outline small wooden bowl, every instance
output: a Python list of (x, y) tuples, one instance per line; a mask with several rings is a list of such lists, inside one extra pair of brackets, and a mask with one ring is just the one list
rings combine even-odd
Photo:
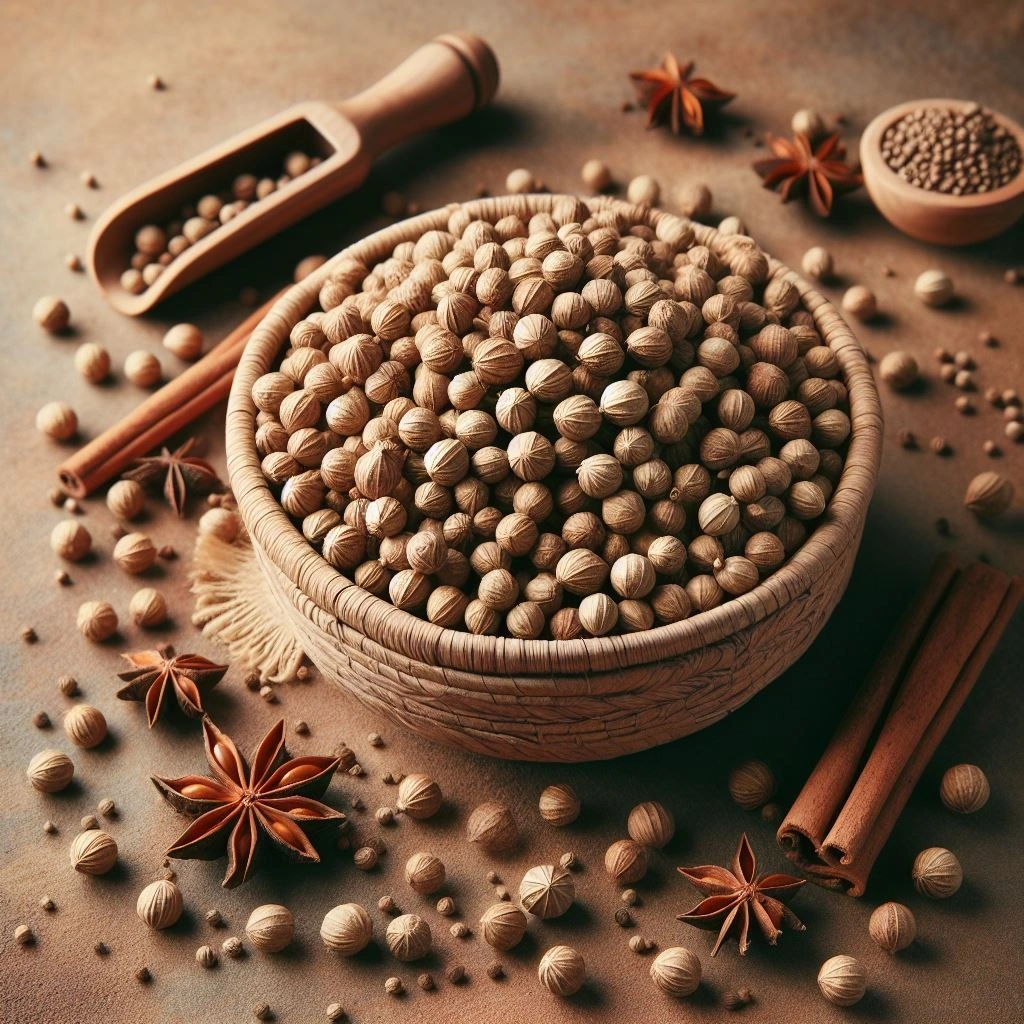
[[(416, 240), (427, 230), (445, 230), (458, 203), (390, 226), (353, 245), (286, 293), (252, 334), (235, 374), (227, 415), (227, 456), (231, 481), (272, 605), (321, 672), (376, 712), (438, 742), (501, 758), (561, 762), (609, 758), (661, 744), (708, 726), (753, 697), (804, 654), (833, 611), (849, 579), (879, 467), (883, 423), (878, 395), (864, 352), (836, 310), (814, 288), (776, 260), (769, 259), (770, 275), (795, 284), (821, 335), (838, 360), (849, 394), (852, 429), (844, 470), (821, 523), (786, 563), (750, 592), (685, 620), (638, 633), (564, 641), (479, 636), (434, 625), (369, 593), (333, 567), (307, 542), (266, 484), (254, 440), (256, 410), (250, 395), (254, 380), (271, 370), (293, 327), (314, 305), (321, 286), (339, 262), (351, 257), (371, 266), (387, 258), (399, 242)], [(493, 220), (553, 210), (558, 195), (492, 197), (464, 204), (470, 216)], [(676, 219), (663, 211), (630, 207), (608, 196), (586, 199), (592, 210), (615, 209), (642, 216), (651, 227)], [(694, 224), (697, 240), (713, 249), (722, 245), (716, 230)]]
[[(906, 114), (922, 108), (941, 107), (956, 108), (964, 106), (964, 101), (937, 98), (918, 100), (894, 106), (879, 114), (868, 126), (861, 137), (860, 156), (865, 186), (877, 208), (892, 225), (912, 237), (928, 243), (950, 246), (969, 245), (989, 239), (1011, 227), (1024, 212), (1024, 167), (1008, 185), (988, 193), (957, 196), (922, 189), (905, 181), (886, 164), (881, 153), (882, 136), (887, 128)], [(994, 119), (1014, 136), (1024, 153), (1024, 128), (1005, 116), (993, 112)]]

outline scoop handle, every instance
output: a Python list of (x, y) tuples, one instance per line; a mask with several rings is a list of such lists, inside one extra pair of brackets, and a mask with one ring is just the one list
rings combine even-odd
[(468, 33), (449, 33), (437, 37), (417, 50), (386, 76), (361, 93), (339, 105), (339, 109), (356, 127), (363, 141), (364, 153), (372, 159), (398, 143), (415, 135), (455, 121), (488, 104), (497, 90), (499, 73), (495, 54), (481, 38)]

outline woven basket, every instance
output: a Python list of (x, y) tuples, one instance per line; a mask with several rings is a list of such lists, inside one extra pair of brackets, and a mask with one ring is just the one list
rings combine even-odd
[[(852, 430), (845, 467), (821, 524), (787, 563), (749, 593), (683, 621), (639, 633), (560, 642), (487, 637), (442, 628), (398, 609), (355, 585), (309, 545), (281, 507), (264, 480), (254, 442), (253, 381), (273, 367), (293, 325), (308, 313), (333, 263), (346, 254), (371, 265), (387, 257), (398, 242), (417, 239), (425, 230), (444, 228), (456, 204), (397, 224), (360, 241), (281, 298), (250, 338), (236, 374), (227, 417), (227, 452), (231, 483), (267, 585), (306, 652), (322, 673), (374, 710), (431, 739), (496, 757), (565, 762), (614, 757), (669, 741), (708, 726), (751, 698), (802, 656), (828, 618), (848, 582), (878, 470), (882, 433), (881, 407), (865, 355), (839, 314), (817, 291), (773, 259), (770, 273), (794, 281), (822, 336), (838, 358), (849, 393)], [(486, 199), (466, 204), (470, 214), (490, 219), (549, 210), (558, 196), (540, 195)], [(694, 224), (699, 242), (715, 247), (716, 231)], [(649, 210), (630, 210), (653, 226), (667, 213)], [(618, 202), (601, 197), (589, 202), (594, 209)]]

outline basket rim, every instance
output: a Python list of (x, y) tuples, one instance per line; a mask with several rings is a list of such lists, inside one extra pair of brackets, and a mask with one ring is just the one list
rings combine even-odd
[(722, 246), (717, 230), (657, 209), (633, 206), (613, 197), (589, 197), (543, 194), (497, 197), (451, 204), (384, 228), (343, 249), (315, 273), (285, 292), (255, 329), (243, 351), (230, 393), (226, 422), (226, 448), (230, 482), (250, 539), (301, 592), (351, 629), (408, 658), (455, 669), (507, 676), (601, 672), (663, 660), (722, 640), (761, 621), (834, 569), (849, 544), (858, 540), (878, 473), (882, 442), (882, 415), (878, 393), (864, 352), (847, 324), (824, 296), (782, 263), (769, 256), (769, 276), (786, 278), (796, 286), (823, 339), (837, 357), (849, 394), (851, 432), (846, 463), (823, 520), (788, 561), (751, 591), (684, 620), (637, 633), (563, 641), (484, 636), (441, 627), (401, 610), (363, 589), (326, 561), (307, 541), (277, 501), (264, 478), (254, 440), (256, 408), (251, 398), (252, 383), (270, 369), (294, 324), (308, 312), (334, 265), (350, 257), (371, 265), (385, 258), (400, 241), (414, 240), (428, 230), (446, 230), (450, 215), (461, 207), (471, 215), (492, 220), (511, 214), (526, 216), (550, 210), (565, 197), (584, 202), (593, 211), (616, 209), (643, 220), (654, 229), (690, 224), (699, 242), (713, 248)]

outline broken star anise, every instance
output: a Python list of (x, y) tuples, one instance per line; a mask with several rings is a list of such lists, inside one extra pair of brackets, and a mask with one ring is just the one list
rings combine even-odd
[(205, 494), (223, 489), (223, 485), (214, 468), (205, 460), (188, 454), (196, 441), (192, 437), (173, 452), (164, 446), (159, 455), (138, 459), (122, 474), (123, 478), (134, 480), (146, 487), (153, 487), (161, 482), (165, 500), (178, 517), (183, 517), (188, 494)]
[(152, 729), (164, 707), (169, 693), (173, 694), (182, 710), (191, 717), (200, 717), (204, 712), (202, 701), (204, 691), (216, 685), (226, 673), (228, 666), (216, 664), (202, 656), (191, 654), (175, 655), (172, 647), (166, 646), (158, 650), (146, 650), (121, 655), (133, 668), (117, 674), (119, 678), (128, 684), (116, 693), (121, 700), (145, 701), (149, 725)]
[(175, 810), (198, 816), (168, 850), (168, 857), (209, 860), (228, 854), (228, 866), (222, 885), (231, 889), (246, 880), (252, 870), (262, 837), (268, 839), (273, 849), (293, 860), (309, 863), (319, 862), (319, 855), (305, 832), (316, 827), (338, 826), (346, 816), (315, 799), (324, 793), (340, 761), (336, 758), (311, 756), (290, 759), (284, 744), (284, 721), (279, 721), (261, 741), (249, 766), (239, 753), (233, 741), (208, 718), (203, 719), (206, 754), (214, 777), (191, 775), (173, 779), (152, 776), (152, 781)]
[(661, 67), (629, 73), (647, 107), (648, 113), (648, 127), (667, 119), (673, 133), (681, 135), (684, 129), (697, 136), (703, 135), (706, 114), (715, 111), (732, 100), (736, 94), (720, 89), (707, 79), (691, 77), (695, 65), (691, 60), (682, 67), (671, 53), (665, 55)]
[(830, 135), (815, 147), (807, 136), (797, 132), (792, 140), (769, 136), (767, 141), (774, 156), (755, 161), (753, 167), (762, 178), (765, 187), (778, 190), (784, 203), (797, 196), (807, 196), (814, 213), (823, 218), (830, 214), (835, 195), (857, 189), (863, 182), (862, 174), (845, 162), (845, 151), (838, 134)]
[(741, 838), (731, 870), (714, 865), (677, 869), (705, 898), (691, 910), (677, 919), (702, 928), (719, 928), (719, 935), (711, 954), (715, 956), (727, 937), (734, 934), (738, 940), (740, 953), (745, 954), (750, 944), (748, 935), (751, 915), (770, 944), (775, 945), (783, 924), (796, 930), (805, 930), (804, 926), (783, 901), (794, 894), (807, 880), (783, 874), (756, 875), (756, 857), (745, 834)]

